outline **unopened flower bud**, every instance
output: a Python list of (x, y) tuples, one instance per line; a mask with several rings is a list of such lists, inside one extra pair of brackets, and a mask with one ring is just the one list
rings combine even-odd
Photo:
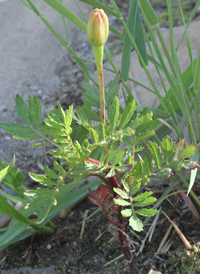
[(99, 46), (103, 46), (106, 42), (108, 37), (109, 27), (109, 23), (107, 15), (106, 15), (102, 9), (98, 9), (96, 8), (95, 10), (91, 11), (89, 15), (89, 19), (87, 29), (88, 39), (91, 45), (94, 46), (98, 47)]

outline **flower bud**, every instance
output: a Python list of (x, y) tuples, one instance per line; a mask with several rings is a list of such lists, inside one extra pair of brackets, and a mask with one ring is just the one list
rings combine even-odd
[(87, 29), (88, 39), (91, 45), (94, 46), (101, 46), (105, 44), (107, 40), (108, 36), (109, 28), (109, 23), (107, 15), (106, 15), (102, 9), (98, 9), (96, 8), (95, 10), (91, 11), (89, 15), (89, 19)]

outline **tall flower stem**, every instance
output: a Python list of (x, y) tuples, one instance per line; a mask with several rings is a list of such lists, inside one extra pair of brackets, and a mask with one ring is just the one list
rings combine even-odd
[(93, 49), (95, 57), (97, 69), (99, 85), (100, 94), (100, 98), (101, 116), (101, 121), (105, 126), (105, 102), (104, 87), (103, 70), (103, 55), (104, 47), (103, 45), (101, 46), (93, 46)]

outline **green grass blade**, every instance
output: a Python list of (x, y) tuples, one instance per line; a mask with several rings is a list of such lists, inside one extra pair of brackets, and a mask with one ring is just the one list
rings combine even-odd
[(22, 222), (28, 224), (30, 223), (30, 220), (19, 212), (19, 211), (14, 208), (0, 195), (0, 213), (13, 217), (14, 219), (20, 222)]
[(179, 1), (179, 6), (182, 19), (185, 31), (186, 38), (187, 42), (188, 49), (190, 57), (191, 63), (193, 62), (192, 51), (189, 37), (187, 28), (184, 17), (183, 12), (181, 5), (180, 0)]
[(34, 9), (32, 5), (28, 4), (27, 1), (23, 0), (19, 0), (31, 10), (37, 14), (36, 10)]
[(100, 185), (99, 180), (97, 180), (67, 195), (66, 197), (63, 192), (61, 196), (60, 194), (60, 199), (59, 197), (58, 199), (56, 195), (57, 203), (57, 205), (56, 206), (51, 208), (48, 217), (44, 220), (45, 221), (41, 224), (44, 225), (48, 222), (57, 214), (63, 209), (75, 203), (82, 198), (85, 197), (86, 193), (88, 189), (89, 188), (93, 190), (97, 188)]
[(16, 223), (10, 227), (9, 228), (0, 238), (0, 251), (4, 250), (4, 249), (10, 245), (23, 239), (31, 235), (33, 231), (29, 226), (29, 225), (18, 222), (19, 223)]
[(76, 25), (81, 29), (86, 32), (87, 30), (87, 25), (76, 15), (69, 9), (63, 4), (58, 0), (42, 0), (45, 2), (55, 10), (65, 17), (70, 21)]
[[(200, 5), (200, 0), (198, 0), (191, 14), (190, 15), (190, 16), (187, 23), (187, 28), (188, 28), (194, 17), (198, 8)], [(176, 50), (178, 50), (179, 47), (184, 37), (185, 33), (185, 30), (177, 46)]]
[[(191, 170), (190, 179), (190, 181), (188, 189), (187, 195), (189, 194), (194, 184), (196, 177), (198, 169), (198, 168)], [(192, 156), (192, 160), (197, 162), (199, 158), (199, 153), (198, 151)]]
[(5, 168), (1, 170), (0, 171), (0, 184), (2, 181), (9, 172), (10, 170), (13, 166), (15, 162), (15, 156), (13, 156), (13, 159), (11, 163), (9, 164), (11, 165), (9, 165)]
[(151, 26), (153, 27), (157, 25), (159, 25), (159, 21), (157, 16), (149, 1), (147, 0), (139, 0), (140, 6), (143, 11), (145, 14)]
[(94, 6), (94, 4), (97, 8), (102, 9), (107, 13), (119, 18), (120, 16), (120, 15), (110, 9), (106, 6), (96, 0), (79, 0), (79, 1), (92, 5), (90, 6)]
[(195, 66), (194, 73), (194, 91), (196, 94), (196, 96), (198, 96), (198, 92), (200, 89), (200, 50), (199, 48), (199, 52)]
[[(99, 2), (102, 4), (103, 4), (103, 0), (96, 0)], [(94, 4), (93, 6), (93, 9), (97, 8)]]
[[(144, 61), (146, 67), (148, 64), (148, 60), (147, 55), (144, 38), (142, 25), (139, 12), (138, 5), (138, 1), (132, 0), (130, 2), (130, 7), (127, 22), (127, 26), (131, 34), (134, 38), (136, 44)], [(129, 38), (127, 33), (126, 32), (125, 36), (122, 55), (121, 69), (122, 77), (124, 81), (127, 81), (130, 68), (131, 52), (132, 44)], [(140, 61), (141, 66), (143, 67), (141, 63)]]

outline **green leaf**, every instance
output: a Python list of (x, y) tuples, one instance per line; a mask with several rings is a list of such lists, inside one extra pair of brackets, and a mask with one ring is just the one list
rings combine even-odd
[(105, 96), (106, 106), (108, 110), (111, 103), (115, 97), (115, 96), (118, 97), (119, 91), (119, 75), (117, 74), (114, 79), (115, 80), (110, 81), (105, 87)]
[(46, 131), (46, 134), (53, 136), (60, 136), (58, 137), (62, 136), (66, 136), (66, 134), (63, 130), (55, 129), (50, 129)]
[(153, 194), (154, 193), (150, 191), (146, 191), (146, 192), (140, 194), (133, 198), (134, 201), (138, 201), (142, 199), (142, 200), (147, 197)]
[(122, 210), (121, 213), (123, 217), (130, 217), (132, 214), (132, 210), (130, 209), (124, 209), (126, 210)]
[(56, 0), (44, 0), (44, 2), (45, 2), (55, 10), (65, 17), (80, 28), (81, 29), (86, 32), (87, 32), (87, 27), (85, 23), (76, 15), (68, 8), (63, 4), (60, 1)]
[(57, 101), (58, 108), (58, 112), (60, 117), (63, 122), (64, 124), (65, 122), (65, 113), (63, 109), (59, 103)]
[(3, 169), (1, 170), (0, 171), (0, 182), (2, 182), (2, 181), (9, 172), (13, 166), (15, 161), (15, 156), (13, 156), (13, 159), (11, 163), (9, 164), (11, 165), (9, 165)]
[(118, 122), (119, 114), (119, 101), (117, 97), (115, 97), (111, 106), (111, 108), (109, 114), (110, 123), (111, 131), (111, 135), (115, 130)]
[(135, 187), (134, 186), (131, 192), (133, 194), (134, 194), (139, 191), (141, 184), (142, 183), (138, 183)]
[(80, 0), (80, 1), (91, 5), (96, 7), (100, 9), (102, 9), (106, 12), (114, 16), (115, 17), (119, 18), (121, 16), (117, 14), (117, 13), (110, 9), (106, 6), (102, 4), (96, 0)]
[(134, 230), (139, 232), (143, 230), (143, 224), (141, 220), (135, 215), (133, 215), (129, 220), (129, 224), (132, 228)]
[(21, 124), (9, 123), (0, 123), (0, 125), (3, 129), (5, 131), (8, 133), (20, 136), (26, 136), (26, 134), (28, 138), (29, 135), (30, 134), (34, 133), (32, 129), (28, 127), (20, 125)]
[[(57, 115), (59, 115), (58, 110), (56, 109), (54, 109), (50, 111), (53, 111), (51, 112), (50, 113), (49, 111), (48, 116), (50, 120), (55, 122), (61, 125), (63, 125), (63, 123)], [(53, 112), (54, 110), (55, 112), (54, 114)]]
[[(200, 89), (200, 50), (199, 48), (199, 52), (195, 66), (194, 73), (194, 92), (197, 93)], [(196, 95), (197, 97), (197, 94)]]
[(14, 219), (20, 222), (22, 222), (28, 224), (30, 223), (30, 220), (19, 212), (19, 211), (14, 208), (0, 195), (0, 213), (13, 217)]
[(54, 161), (54, 166), (56, 170), (58, 170), (63, 178), (66, 176), (67, 172), (58, 162)]
[[(25, 238), (30, 236), (34, 231), (28, 224), (25, 224), (21, 222), (15, 222), (14, 225), (11, 226), (0, 238), (0, 251), (4, 250), (4, 249), (10, 245), (20, 241), (21, 240)], [(10, 224), (9, 225), (10, 227)]]
[(16, 96), (15, 103), (16, 104), (15, 107), (18, 117), (25, 123), (28, 125), (30, 125), (28, 110), (28, 109), (23, 99), (17, 94)]
[[(127, 22), (127, 26), (130, 32), (133, 37), (137, 47), (143, 59), (146, 66), (148, 65), (148, 59), (145, 44), (142, 25), (139, 12), (138, 5), (138, 0), (132, 0), (130, 1), (130, 5), (129, 12)], [(130, 67), (131, 53), (132, 44), (129, 38), (127, 32), (125, 35), (123, 48), (122, 57), (121, 67), (122, 77), (124, 81), (127, 81)]]
[(89, 120), (94, 121), (101, 122), (101, 117), (94, 111), (89, 109), (85, 110), (87, 109), (83, 109), (85, 114)]
[(143, 199), (142, 199), (135, 203), (134, 206), (135, 207), (143, 207), (149, 205), (150, 205), (156, 201), (157, 199), (153, 197), (148, 197)]
[(29, 145), (36, 146), (43, 146), (46, 145), (44, 146), (49, 145), (51, 144), (48, 142), (32, 142), (28, 144), (31, 144)]
[(79, 185), (85, 181), (82, 180), (81, 182), (80, 180), (75, 183), (77, 184), (72, 183), (65, 186), (61, 187), (59, 192), (56, 196), (57, 201), (57, 205), (55, 207), (51, 207), (50, 211), (48, 215), (48, 216), (43, 223), (44, 224), (48, 222), (49, 221), (63, 209), (66, 208), (71, 205), (77, 203), (75, 202), (79, 201), (85, 197), (86, 197), (86, 193), (88, 190), (88, 188), (95, 190), (100, 185), (99, 180), (96, 180), (91, 183), (86, 185), (87, 186), (82, 187), (77, 190), (70, 193), (66, 196), (65, 194), (71, 190), (75, 188)]
[(123, 206), (130, 206), (131, 205), (130, 202), (125, 201), (125, 200), (114, 198), (113, 200), (116, 205)]
[(143, 208), (138, 210), (137, 211), (136, 209), (135, 214), (138, 214), (146, 217), (155, 215), (159, 212), (155, 209), (151, 209)]
[(47, 126), (50, 127), (57, 129), (65, 131), (64, 130), (63, 125), (60, 124), (53, 120), (46, 120), (44, 121)]
[(41, 105), (39, 99), (35, 96), (33, 96), (33, 99), (29, 94), (29, 101), (28, 99), (29, 105), (29, 111), (28, 115), (29, 119), (30, 120), (32, 125), (34, 125), (37, 130), (38, 130), (40, 124), (42, 112), (41, 109)]
[(90, 105), (95, 107), (100, 108), (100, 98), (99, 89), (95, 86), (93, 86), (89, 84), (84, 82), (84, 83), (81, 84), (82, 88), (86, 91), (83, 94), (83, 96), (84, 100), (90, 104)]
[(139, 0), (140, 4), (140, 6), (142, 10), (145, 14), (149, 22), (152, 27), (159, 24), (159, 21), (157, 16), (149, 1), (147, 0)]
[(131, 100), (133, 101), (127, 105), (123, 112), (120, 122), (120, 127), (118, 128), (123, 129), (125, 127), (133, 115), (135, 108), (135, 100)]
[(129, 199), (129, 197), (127, 193), (119, 188), (115, 188), (115, 186), (113, 189), (115, 193), (116, 193), (122, 197), (124, 199)]
[(195, 154), (196, 150), (196, 145), (190, 144), (189, 146), (185, 147), (185, 148), (178, 157), (178, 160), (185, 159), (185, 158), (189, 158)]
[(59, 176), (56, 172), (51, 169), (48, 168), (48, 166), (45, 166), (44, 169), (45, 172), (49, 178), (54, 179), (58, 179), (59, 177)]
[(97, 132), (92, 128), (90, 132), (91, 132), (91, 135), (95, 143), (97, 143), (99, 139), (98, 136)]
[(115, 169), (113, 168), (111, 168), (105, 177), (108, 178), (113, 177), (115, 174)]
[(125, 154), (125, 150), (121, 149), (123, 150), (118, 151), (118, 152), (112, 164), (114, 166), (123, 161)]
[(65, 117), (65, 126), (66, 134), (68, 134), (68, 130), (72, 122), (72, 115), (73, 109), (73, 105), (71, 105), (67, 111), (67, 115)]
[(165, 151), (172, 151), (173, 147), (172, 142), (169, 136), (165, 136), (167, 137), (163, 138), (161, 145), (162, 150)]
[(144, 132), (140, 132), (142, 133), (136, 135), (136, 138), (135, 143), (141, 142), (140, 141), (150, 137), (154, 135), (155, 134), (154, 130), (148, 130)]
[(142, 125), (143, 124), (149, 121), (150, 119), (151, 121), (151, 114), (147, 113), (149, 114), (143, 115), (142, 115), (139, 117), (133, 120), (129, 125), (130, 128), (135, 129)]
[(161, 164), (162, 164), (163, 160), (161, 149), (162, 148), (158, 147), (158, 145), (150, 141), (148, 141), (148, 148), (150, 151), (153, 158), (156, 162), (158, 168), (160, 168)]
[[(198, 169), (197, 168), (192, 170), (191, 169), (190, 180), (190, 181), (187, 194), (188, 195), (194, 184), (196, 177)], [(199, 153), (198, 151), (193, 155), (192, 160), (194, 161), (198, 161), (199, 157)]]
[(33, 174), (35, 173), (29, 173), (29, 175), (33, 180), (42, 184), (46, 186), (51, 186), (51, 187), (55, 185), (56, 185), (54, 181), (50, 180), (50, 179), (43, 175)]

